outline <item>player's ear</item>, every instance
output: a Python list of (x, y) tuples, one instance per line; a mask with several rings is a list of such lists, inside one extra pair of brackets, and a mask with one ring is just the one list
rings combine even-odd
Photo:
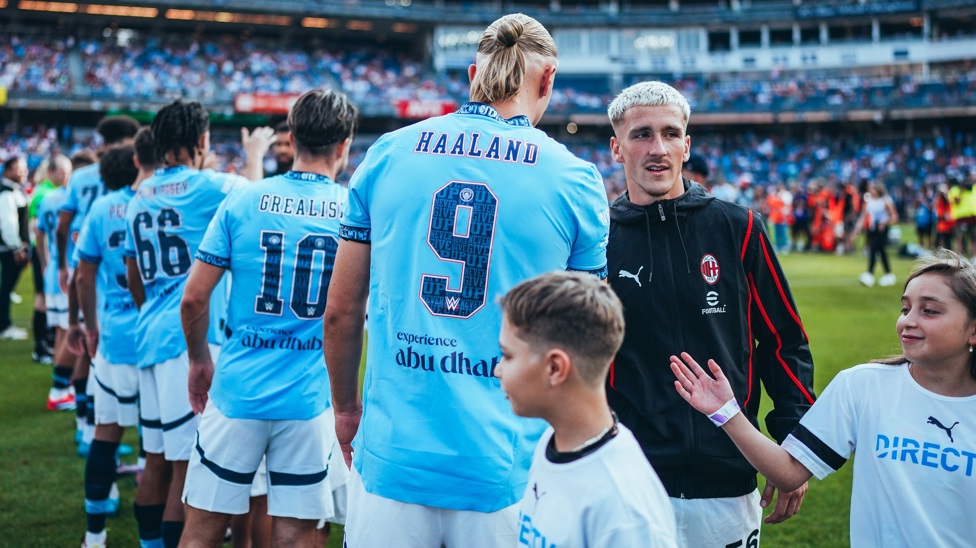
[(572, 362), (568, 354), (560, 348), (553, 348), (546, 353), (545, 360), (548, 375), (551, 387), (555, 387), (564, 383), (570, 375), (572, 368)]
[(468, 68), (468, 72), (469, 82), (473, 82), (477, 68), (475, 64), (470, 64)]
[(610, 148), (612, 157), (615, 162), (623, 164), (624, 160), (623, 156), (620, 151), (620, 143), (616, 136), (611, 136), (610, 143)]
[(543, 67), (543, 71), (539, 86), (539, 96), (540, 98), (549, 96), (552, 92), (554, 85), (556, 70), (556, 64), (547, 64)]

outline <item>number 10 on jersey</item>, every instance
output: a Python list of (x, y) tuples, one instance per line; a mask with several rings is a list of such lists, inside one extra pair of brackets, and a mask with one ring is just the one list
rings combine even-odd
[(440, 261), (461, 264), (460, 282), (458, 288), (451, 288), (452, 280), (449, 276), (422, 275), (420, 298), (433, 315), (469, 318), (485, 305), (498, 201), (488, 186), (484, 183), (452, 181), (434, 193), (427, 242)]

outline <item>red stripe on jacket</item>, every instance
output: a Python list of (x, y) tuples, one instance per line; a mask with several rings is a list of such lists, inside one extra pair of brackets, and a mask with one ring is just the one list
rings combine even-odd
[(774, 281), (784, 306), (789, 312), (791, 316), (800, 328), (805, 339), (809, 339), (795, 309), (791, 305), (787, 297), (781, 281), (773, 265), (770, 257), (768, 248), (764, 239), (760, 235), (761, 247), (766, 264), (770, 274)]
[(750, 212), (748, 218), (748, 222), (745, 237), (743, 243), (741, 247), (741, 256), (740, 260), (744, 262), (748, 244), (752, 232), (754, 219), (753, 220), (754, 215)]
[(786, 363), (781, 354), (782, 346), (782, 341), (780, 335), (773, 325), (763, 305), (750, 275), (750, 286), (756, 301), (757, 307), (763, 318), (767, 327), (774, 336), (777, 344), (774, 354), (787, 375), (812, 406), (814, 400)]

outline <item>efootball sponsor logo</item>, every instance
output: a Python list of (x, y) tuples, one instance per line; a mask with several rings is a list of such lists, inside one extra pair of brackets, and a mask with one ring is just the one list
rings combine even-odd
[(700, 270), (704, 280), (707, 284), (712, 285), (716, 284), (719, 279), (720, 273), (720, 268), (719, 263), (715, 257), (711, 254), (705, 254), (700, 261)]
[(726, 313), (726, 306), (720, 304), (719, 294), (715, 291), (710, 291), (705, 294), (705, 299), (707, 307), (701, 310), (702, 315), (717, 314), (722, 314)]

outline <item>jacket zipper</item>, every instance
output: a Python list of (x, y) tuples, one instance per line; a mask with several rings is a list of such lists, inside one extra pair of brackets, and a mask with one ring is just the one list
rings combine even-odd
[[(689, 454), (697, 454), (699, 445), (698, 441), (698, 437), (695, 432), (694, 425), (693, 409), (688, 405), (686, 416), (686, 432), (690, 433), (689, 440)], [(678, 283), (676, 279), (676, 274), (672, 264), (670, 252), (670, 241), (668, 237), (664, 238), (665, 246), (665, 256), (667, 259), (667, 271), (670, 275), (671, 290), (676, 293)], [(657, 202), (658, 210), (662, 222), (666, 222), (667, 220), (662, 202)], [(680, 325), (680, 320), (677, 316), (681, 313), (676, 308), (676, 302), (673, 311), (675, 319), (674, 325)], [(684, 345), (683, 337), (679, 334), (679, 342)], [(685, 498), (684, 493), (680, 493), (680, 498)], [(667, 234), (667, 227), (665, 227), (665, 234)]]

